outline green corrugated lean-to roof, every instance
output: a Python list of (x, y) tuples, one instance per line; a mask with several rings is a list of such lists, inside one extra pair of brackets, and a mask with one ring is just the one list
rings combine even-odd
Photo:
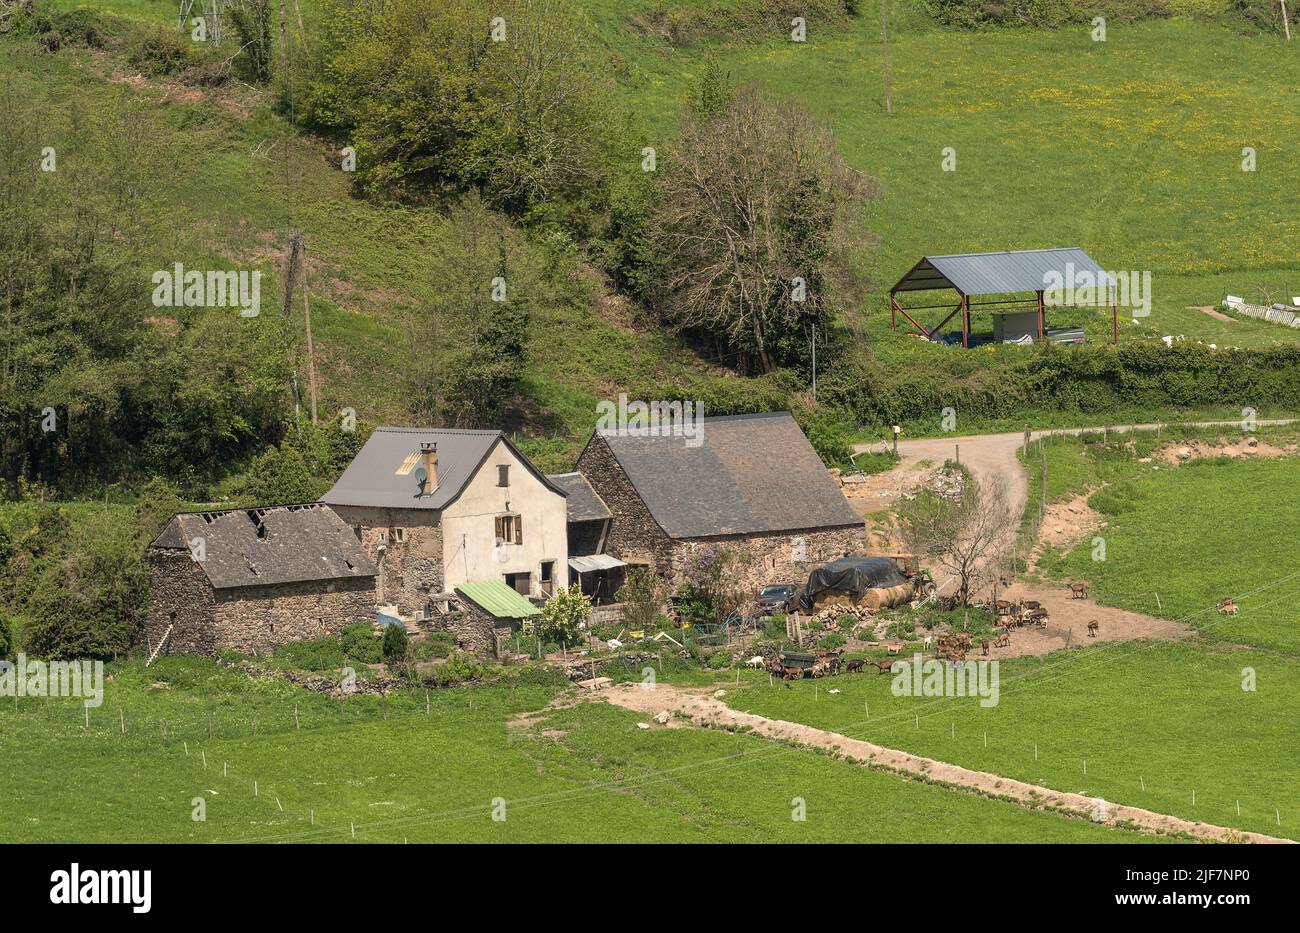
[(521, 595), (502, 581), (498, 580), (468, 582), (456, 587), (456, 592), (468, 599), (495, 617), (517, 619), (528, 617), (539, 614), (540, 610)]

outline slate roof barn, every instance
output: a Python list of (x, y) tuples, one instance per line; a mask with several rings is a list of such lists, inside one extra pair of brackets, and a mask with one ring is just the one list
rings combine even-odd
[[(601, 553), (633, 565), (645, 566), (674, 582), (686, 578), (695, 559), (716, 547), (743, 554), (742, 586), (795, 581), (806, 573), (808, 565), (861, 549), (865, 542), (865, 527), (789, 411), (703, 418), (697, 431), (670, 433), (630, 430), (597, 430), (578, 459), (578, 469), (612, 514)], [(593, 568), (571, 557), (570, 566), (586, 580)]]
[(778, 412), (704, 418), (701, 445), (689, 446), (678, 438), (600, 434), (658, 525), (672, 538), (695, 538), (831, 527), (862, 527), (863, 521), (853, 510), (789, 412)]
[(329, 507), (320, 503), (175, 514), (151, 544), (146, 557), (150, 596), (142, 633), (151, 660), (161, 652), (212, 654), (223, 649), (263, 654), (288, 641), (334, 634), (350, 623), (374, 617), (377, 568), (349, 526)]

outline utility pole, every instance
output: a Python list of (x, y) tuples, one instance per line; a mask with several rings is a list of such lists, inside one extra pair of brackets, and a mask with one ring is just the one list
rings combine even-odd
[(880, 10), (881, 14), (883, 57), (883, 69), (885, 104), (887, 113), (892, 113), (892, 93), (889, 69), (888, 41), (887, 30), (886, 0), (881, 0)]
[(817, 393), (816, 390), (816, 325), (814, 321), (812, 328), (812, 391), (814, 403), (816, 400)]
[(306, 256), (305, 255), (305, 235), (301, 232), (296, 232), (291, 236), (285, 274), (285, 294), (283, 314), (286, 319), (291, 318), (294, 287), (296, 279), (301, 276), (308, 363), (308, 375), (311, 419), (313, 424), (317, 424), (318, 399), (316, 373), (314, 363), (314, 349), (309, 300)]

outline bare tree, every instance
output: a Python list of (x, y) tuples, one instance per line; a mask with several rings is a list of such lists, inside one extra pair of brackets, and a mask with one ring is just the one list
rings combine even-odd
[(1009, 500), (1005, 481), (1000, 477), (983, 481), (967, 478), (959, 501), (954, 501), (926, 490), (899, 510), (899, 529), (904, 543), (910, 550), (935, 560), (959, 580), (958, 595), (963, 605), (967, 604), (978, 580), (993, 568), (1002, 545), (1009, 533)]
[(649, 228), (660, 273), (657, 298), (668, 323), (716, 338), (766, 373), (777, 366), (781, 342), (805, 341), (809, 327), (824, 323), (840, 296), (848, 294), (856, 277), (849, 253), (865, 239), (849, 236), (873, 187), (870, 181), (844, 163), (832, 134), (795, 103), (770, 99), (757, 85), (739, 87), (715, 112), (690, 116), (680, 139), (666, 153), (662, 185)]

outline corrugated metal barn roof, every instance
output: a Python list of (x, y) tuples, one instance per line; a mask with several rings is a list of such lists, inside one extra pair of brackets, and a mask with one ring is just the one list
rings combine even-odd
[(1097, 282), (1108, 285), (1115, 281), (1082, 249), (1076, 247), (1018, 251), (926, 256), (892, 287), (891, 292), (914, 291), (952, 288), (966, 295), (985, 295), (1040, 291), (1050, 287), (1052, 274), (1058, 275), (1065, 284), (1071, 280), (1067, 270), (1072, 268), (1074, 274), (1089, 272), (1098, 277)]
[(489, 580), (468, 582), (456, 587), (456, 592), (474, 603), (496, 618), (523, 618), (539, 614), (540, 610), (525, 598), (501, 580)]

